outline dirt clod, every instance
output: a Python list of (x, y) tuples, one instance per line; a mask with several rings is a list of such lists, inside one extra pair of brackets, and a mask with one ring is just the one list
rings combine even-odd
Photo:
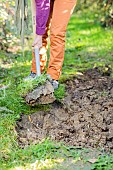
[(47, 80), (45, 84), (38, 87), (31, 92), (29, 93), (25, 96), (25, 100), (28, 105), (34, 106), (38, 104), (46, 104), (53, 103), (56, 99), (54, 95), (54, 89), (50, 82), (48, 81)]
[(89, 70), (85, 72), (83, 76), (78, 78), (76, 77), (72, 80), (68, 80), (65, 82), (66, 86), (66, 92), (67, 94), (60, 104), (56, 102), (52, 103), (52, 107), (48, 112), (40, 111), (30, 115), (22, 115), (21, 119), (17, 123), (16, 129), (18, 134), (18, 140), (21, 147), (28, 145), (32, 142), (33, 143), (37, 143), (44, 138), (49, 137), (54, 140), (61, 141), (67, 144), (76, 146), (89, 147), (97, 148), (98, 147), (104, 148), (106, 150), (113, 149), (113, 79), (108, 76), (101, 74), (98, 70), (94, 69), (93, 70)]

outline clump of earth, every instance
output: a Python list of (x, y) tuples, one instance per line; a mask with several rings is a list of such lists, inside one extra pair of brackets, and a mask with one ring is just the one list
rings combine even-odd
[(53, 140), (60, 141), (64, 142), (66, 144), (75, 146), (80, 147), (84, 147), (101, 148), (107, 150), (113, 149), (113, 80), (110, 76), (109, 72), (106, 74), (98, 68), (94, 68), (96, 69), (91, 69), (84, 72), (82, 76), (76, 77), (76, 76), (69, 80), (65, 80), (66, 90), (66, 95), (64, 99), (60, 102), (57, 101), (52, 104), (49, 111), (38, 111), (30, 115), (22, 114), (20, 120), (17, 121), (16, 129), (18, 136), (18, 140), (20, 147), (24, 147), (32, 143), (36, 144), (40, 141), (48, 137)]

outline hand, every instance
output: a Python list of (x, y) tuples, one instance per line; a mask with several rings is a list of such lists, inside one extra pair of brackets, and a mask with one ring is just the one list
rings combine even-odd
[(42, 35), (38, 35), (36, 34), (34, 41), (32, 45), (33, 48), (37, 47), (38, 48), (42, 47)]

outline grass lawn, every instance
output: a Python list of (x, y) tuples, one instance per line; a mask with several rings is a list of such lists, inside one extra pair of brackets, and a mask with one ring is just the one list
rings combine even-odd
[[(0, 97), (1, 101), (0, 112), (0, 138), (1, 136), (0, 144), (0, 148), (1, 152), (0, 157), (0, 169), (3, 170), (7, 169), (16, 170), (23, 170), (42, 169), (40, 170), (49, 169), (61, 169), (70, 170), (75, 166), (77, 170), (81, 168), (86, 169), (105, 170), (103, 169), (109, 170), (113, 169), (113, 154), (108, 155), (104, 153), (93, 162), (90, 166), (88, 163), (89, 157), (84, 157), (84, 153), (92, 152), (86, 149), (82, 148), (77, 149), (74, 147), (65, 146), (64, 144), (60, 143), (53, 142), (47, 139), (36, 145), (32, 145), (24, 149), (19, 148), (17, 141), (17, 135), (15, 131), (15, 126), (16, 122), (20, 117), (20, 113), (28, 114), (34, 112), (38, 110), (48, 110), (50, 106), (48, 105), (44, 106), (32, 107), (26, 105), (24, 101), (19, 94), (19, 90), (18, 86), (21, 82), (23, 78), (29, 74), (30, 67), (31, 63), (31, 52), (27, 49), (24, 57), (20, 54), (15, 55), (11, 54), (11, 55), (1, 52), (1, 65), (0, 69), (1, 73), (1, 84)], [(62, 83), (65, 79), (74, 74), (81, 74), (84, 70), (98, 66), (104, 66), (109, 65), (109, 67), (113, 68), (113, 29), (105, 28), (100, 27), (99, 23), (94, 22), (94, 16), (92, 16), (90, 12), (82, 11), (83, 12), (74, 13), (72, 17), (68, 26), (67, 33), (66, 50), (64, 63), (63, 68), (63, 72), (60, 80)], [(112, 74), (113, 77), (113, 71)], [(83, 165), (83, 167), (80, 166)]]

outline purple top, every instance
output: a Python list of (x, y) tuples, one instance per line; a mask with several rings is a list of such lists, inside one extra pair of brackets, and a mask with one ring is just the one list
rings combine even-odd
[(50, 0), (35, 0), (36, 4), (36, 34), (41, 35), (43, 35), (45, 33), (46, 25), (48, 19), (50, 8)]

